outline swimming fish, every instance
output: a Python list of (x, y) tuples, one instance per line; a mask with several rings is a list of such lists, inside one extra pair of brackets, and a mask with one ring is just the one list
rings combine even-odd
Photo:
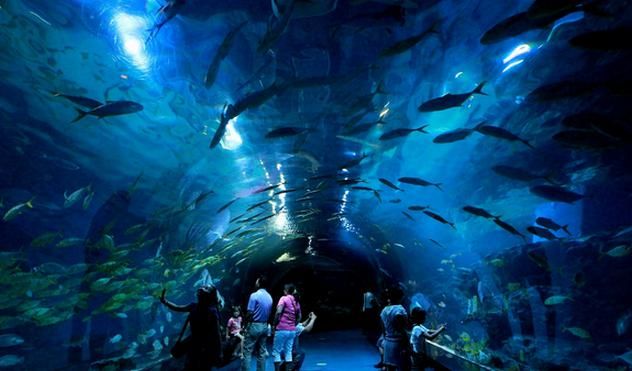
[(67, 95), (62, 93), (56, 92), (52, 92), (52, 95), (56, 97), (61, 97), (66, 99), (71, 102), (82, 106), (91, 109), (101, 106), (103, 103), (93, 99), (85, 97), (79, 96)]
[(567, 203), (573, 203), (584, 198), (585, 196), (568, 190), (561, 187), (556, 186), (542, 185), (530, 187), (530, 192), (538, 196), (546, 199), (551, 201), (555, 201)]
[(465, 139), (471, 135), (475, 131), (472, 129), (457, 129), (455, 130), (449, 131), (439, 135), (433, 139), (433, 143), (441, 144), (457, 142)]
[[(398, 187), (394, 184), (388, 180), (384, 178), (379, 178), (378, 180), (385, 185), (395, 190), (404, 191), (404, 190)], [(392, 203), (392, 200), (391, 201)]]
[(449, 93), (443, 96), (436, 98), (430, 100), (423, 103), (418, 107), (418, 111), (423, 112), (429, 112), (446, 110), (451, 108), (458, 107), (462, 106), (463, 103), (472, 96), (476, 94), (483, 95), (488, 95), (482, 91), (482, 90), (486, 83), (487, 82), (481, 82), (476, 88), (471, 91), (467, 93), (459, 94), (453, 94)]
[(454, 229), (456, 230), (455, 224), (446, 220), (441, 216), (433, 212), (426, 210), (424, 210), (423, 213), (427, 215), (427, 216), (436, 220), (440, 222), (441, 223), (446, 224), (450, 226)]
[(65, 192), (64, 193), (64, 208), (68, 208), (71, 207), (81, 199), (83, 198), (91, 192), (91, 185), (87, 186), (79, 189), (73, 192), (69, 195)]
[(408, 219), (412, 221), (415, 221), (415, 219), (409, 214), (404, 211), (402, 211), (402, 214)]
[(239, 197), (238, 197), (234, 199), (225, 204), (218, 209), (216, 213), (218, 214), (229, 207), (241, 198)]
[(515, 228), (509, 224), (499, 219), (494, 219), (493, 221), (500, 227), (508, 232), (512, 234), (520, 237), (524, 240), (526, 241), (526, 237), (522, 234)]
[(528, 228), (527, 226), (527, 231), (536, 236), (549, 240), (556, 240), (557, 238), (554, 234), (547, 229), (535, 226), (529, 226)]
[(291, 19), (295, 4), (297, 0), (288, 0), (283, 13), (279, 19), (275, 22), (271, 19), (268, 24), (266, 32), (263, 37), (259, 42), (257, 49), (257, 53), (263, 53), (269, 50), (276, 42), (285, 31)]
[(527, 140), (523, 139), (516, 135), (510, 132), (505, 129), (495, 126), (489, 125), (483, 123), (476, 126), (474, 130), (486, 136), (488, 136), (509, 141), (517, 141), (521, 142), (527, 146), (532, 149), (534, 148)]
[(132, 101), (121, 100), (117, 101), (109, 101), (104, 104), (86, 111), (76, 108), (78, 116), (72, 121), (72, 123), (76, 122), (88, 115), (96, 116), (100, 119), (113, 116), (135, 113), (143, 110), (144, 107), (140, 104)]
[(544, 302), (545, 305), (550, 306), (562, 304), (566, 302), (566, 301), (570, 301), (572, 300), (570, 297), (561, 295), (555, 295), (547, 298)]
[(265, 136), (265, 138), (270, 139), (287, 137), (294, 136), (301, 134), (307, 131), (307, 129), (298, 127), (281, 127), (272, 130), (268, 132)]
[(570, 236), (571, 234), (568, 229), (568, 225), (561, 226), (551, 219), (550, 218), (542, 217), (537, 217), (535, 221), (537, 224), (548, 229), (555, 231), (557, 231), (561, 229), (565, 232)]
[(442, 191), (441, 185), (443, 184), (439, 183), (432, 183), (422, 179), (415, 177), (402, 177), (398, 179), (399, 182), (414, 185), (425, 187), (426, 186), (434, 186), (440, 190)]
[(28, 202), (21, 203), (13, 207), (6, 212), (3, 217), (3, 221), (8, 222), (14, 219), (18, 216), (22, 214), (27, 210), (29, 209), (33, 209), (33, 205), (32, 203), (34, 199), (33, 197), (32, 199), (27, 201)]
[(407, 136), (413, 132), (428, 133), (425, 129), (428, 125), (424, 125), (417, 128), (412, 129), (404, 128), (395, 129), (382, 134), (379, 138), (380, 141), (389, 140), (403, 137)]
[(481, 208), (476, 207), (467, 205), (462, 208), (464, 211), (474, 215), (489, 219), (496, 219), (500, 217), (501, 216), (495, 216), (490, 213), (487, 211)]
[(226, 58), (232, 47), (235, 38), (241, 29), (248, 23), (244, 21), (227, 33), (214, 56), (212, 61), (210, 65), (204, 78), (204, 84), (206, 88), (210, 88), (214, 83), (216, 79), (219, 69), (221, 62)]

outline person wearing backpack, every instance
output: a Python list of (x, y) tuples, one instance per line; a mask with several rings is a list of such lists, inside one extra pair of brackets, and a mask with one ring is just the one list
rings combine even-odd
[(292, 350), (296, 333), (296, 325), (301, 321), (301, 313), (300, 306), (293, 295), (296, 290), (294, 284), (286, 284), (284, 287), (284, 295), (279, 300), (274, 321), (274, 327), (273, 354), (275, 371), (279, 371), (282, 361), (292, 365)]

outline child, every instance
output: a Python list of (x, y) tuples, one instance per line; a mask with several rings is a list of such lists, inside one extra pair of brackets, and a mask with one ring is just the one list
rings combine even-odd
[(425, 339), (434, 340), (439, 334), (445, 330), (446, 325), (441, 325), (437, 330), (430, 330), (423, 326), (426, 319), (426, 311), (419, 307), (414, 307), (411, 313), (411, 320), (414, 326), (411, 335), (410, 340), (412, 351), (412, 370), (424, 370), (427, 368), (431, 368), (437, 370), (449, 370), (447, 368), (428, 356), (426, 348)]
[[(229, 349), (232, 349), (231, 356), (236, 356), (243, 357), (243, 335), (240, 333), (242, 328), (242, 318), (240, 314), (240, 308), (234, 306), (232, 316), (228, 321), (226, 329), (226, 338), (229, 344)], [(239, 351), (237, 350), (239, 345)]]

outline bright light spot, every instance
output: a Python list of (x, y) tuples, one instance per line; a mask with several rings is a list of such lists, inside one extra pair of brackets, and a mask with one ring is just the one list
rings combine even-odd
[(238, 118), (234, 118), (229, 121), (227, 125), (225, 134), (221, 140), (220, 143), (223, 149), (230, 150), (235, 150), (243, 144), (243, 140), (234, 126), (237, 119)]
[[(282, 167), (282, 165), (280, 163), (277, 163), (276, 166), (277, 171), (280, 171)], [(281, 175), (282, 177), (282, 174)]]
[(502, 73), (504, 73), (509, 70), (518, 65), (524, 62), (524, 61), (525, 60), (522, 59), (512, 62), (505, 67), (502, 71)]
[(464, 72), (460, 71), (462, 72), (457, 72), (454, 77), (456, 79), (457, 79), (462, 76), (463, 76)]
[(135, 66), (142, 70), (147, 70), (149, 66), (149, 59), (145, 52), (145, 47), (142, 40), (142, 36), (148, 27), (146, 20), (143, 17), (131, 15), (121, 12), (115, 15), (113, 19), (118, 35), (124, 51), (126, 54), (132, 61)]
[(527, 44), (521, 44), (512, 50), (503, 60), (503, 64), (506, 64), (517, 57), (528, 53), (531, 51), (531, 47)]
[(390, 109), (387, 107), (386, 107), (380, 112), (379, 117), (381, 119), (387, 115), (389, 113)]

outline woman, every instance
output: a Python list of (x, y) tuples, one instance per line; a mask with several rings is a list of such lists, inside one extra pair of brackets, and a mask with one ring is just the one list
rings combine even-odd
[(281, 356), (283, 353), (285, 363), (291, 364), (293, 360), (292, 357), (292, 350), (296, 333), (296, 325), (300, 322), (301, 318), (300, 306), (293, 295), (296, 292), (294, 284), (286, 284), (284, 288), (284, 296), (280, 298), (277, 308), (274, 324), (275, 326), (275, 333), (273, 343), (273, 351), (275, 371), (279, 371), (282, 361)]
[(409, 357), (408, 337), (406, 331), (408, 324), (408, 319), (407, 312), (401, 304), (404, 295), (403, 290), (399, 287), (393, 287), (389, 292), (389, 305), (383, 309), (380, 316), (382, 321), (383, 329), (383, 339), (382, 343), (383, 349), (383, 364), (387, 371), (406, 370), (410, 370)]
[(202, 286), (197, 291), (197, 301), (183, 306), (177, 305), (165, 299), (167, 289), (163, 289), (160, 301), (171, 310), (177, 312), (189, 312), (188, 320), (190, 326), (191, 338), (186, 357), (185, 370), (206, 371), (220, 364), (221, 360), (221, 335), (219, 321), (218, 300), (217, 289), (213, 286)]

